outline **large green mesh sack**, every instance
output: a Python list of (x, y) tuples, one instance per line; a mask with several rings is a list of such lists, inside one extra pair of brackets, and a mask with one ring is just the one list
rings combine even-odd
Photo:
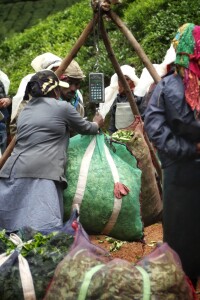
[[(140, 213), (140, 207), (141, 171), (137, 167), (137, 163), (133, 155), (127, 149), (124, 145), (117, 143), (113, 143), (111, 148), (105, 140), (110, 139), (102, 134), (95, 136), (85, 136), (77, 135), (70, 139), (70, 143), (68, 151), (67, 179), (68, 183), (68, 187), (64, 192), (64, 218), (68, 219), (73, 208), (78, 208), (80, 215), (80, 221), (84, 228), (88, 233), (108, 235), (121, 240), (140, 240), (143, 236), (143, 226)], [(114, 187), (119, 184), (121, 188), (126, 187), (130, 190), (127, 195), (114, 195)]]

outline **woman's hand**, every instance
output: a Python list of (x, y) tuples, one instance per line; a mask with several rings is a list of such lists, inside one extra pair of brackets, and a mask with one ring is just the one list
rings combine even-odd
[(1, 98), (0, 101), (0, 108), (4, 108), (8, 107), (11, 103), (11, 99), (7, 97), (8, 98)]
[(102, 116), (100, 116), (102, 115), (97, 112), (94, 117), (93, 119), (94, 120), (92, 121), (97, 123), (99, 128), (103, 127), (104, 123), (104, 120)]

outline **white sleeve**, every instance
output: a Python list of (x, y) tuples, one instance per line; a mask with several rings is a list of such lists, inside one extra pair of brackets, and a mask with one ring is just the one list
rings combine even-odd
[(17, 93), (12, 99), (12, 105), (11, 122), (14, 119), (17, 114), (21, 101), (22, 102), (25, 92), (25, 91), (27, 84), (31, 78), (34, 74), (29, 74), (23, 78), (20, 83)]
[(2, 82), (4, 86), (6, 95), (8, 94), (9, 89), (10, 85), (10, 81), (8, 77), (4, 72), (0, 70), (0, 79)]

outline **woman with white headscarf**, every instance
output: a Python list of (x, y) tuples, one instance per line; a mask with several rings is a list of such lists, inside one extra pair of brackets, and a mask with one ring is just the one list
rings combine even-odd
[[(130, 125), (133, 121), (134, 117), (127, 97), (123, 87), (121, 83), (118, 79), (118, 75), (115, 73), (111, 78), (110, 86), (105, 89), (105, 103), (100, 105), (100, 113), (104, 118), (110, 110), (111, 116), (109, 127), (109, 133), (111, 134), (121, 128), (124, 128)], [(121, 70), (127, 81), (132, 92), (134, 92), (134, 89), (137, 84), (139, 80), (135, 73), (135, 68), (128, 65), (121, 66)]]

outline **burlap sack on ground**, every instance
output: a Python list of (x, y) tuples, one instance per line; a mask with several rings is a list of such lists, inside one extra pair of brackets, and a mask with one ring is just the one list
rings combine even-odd
[[(138, 162), (138, 167), (142, 170), (141, 185), (141, 213), (144, 226), (148, 226), (153, 224), (161, 220), (162, 216), (162, 202), (158, 183), (156, 177), (156, 171), (154, 167), (149, 149), (144, 137), (142, 123), (136, 119), (134, 123), (129, 127), (122, 131), (132, 132), (131, 139), (125, 143), (127, 146), (137, 160)], [(114, 140), (117, 132), (113, 136)]]
[(154, 167), (149, 149), (144, 137), (143, 133), (142, 124), (138, 124), (135, 129), (133, 138), (127, 143), (128, 148), (130, 149), (138, 161), (138, 166), (142, 171), (142, 175), (141, 182), (142, 180), (141, 195), (141, 209), (142, 219), (144, 223), (144, 226), (148, 226), (153, 224), (159, 221), (161, 221), (163, 204), (161, 198), (160, 192), (158, 187), (158, 183), (156, 177), (156, 172)]

